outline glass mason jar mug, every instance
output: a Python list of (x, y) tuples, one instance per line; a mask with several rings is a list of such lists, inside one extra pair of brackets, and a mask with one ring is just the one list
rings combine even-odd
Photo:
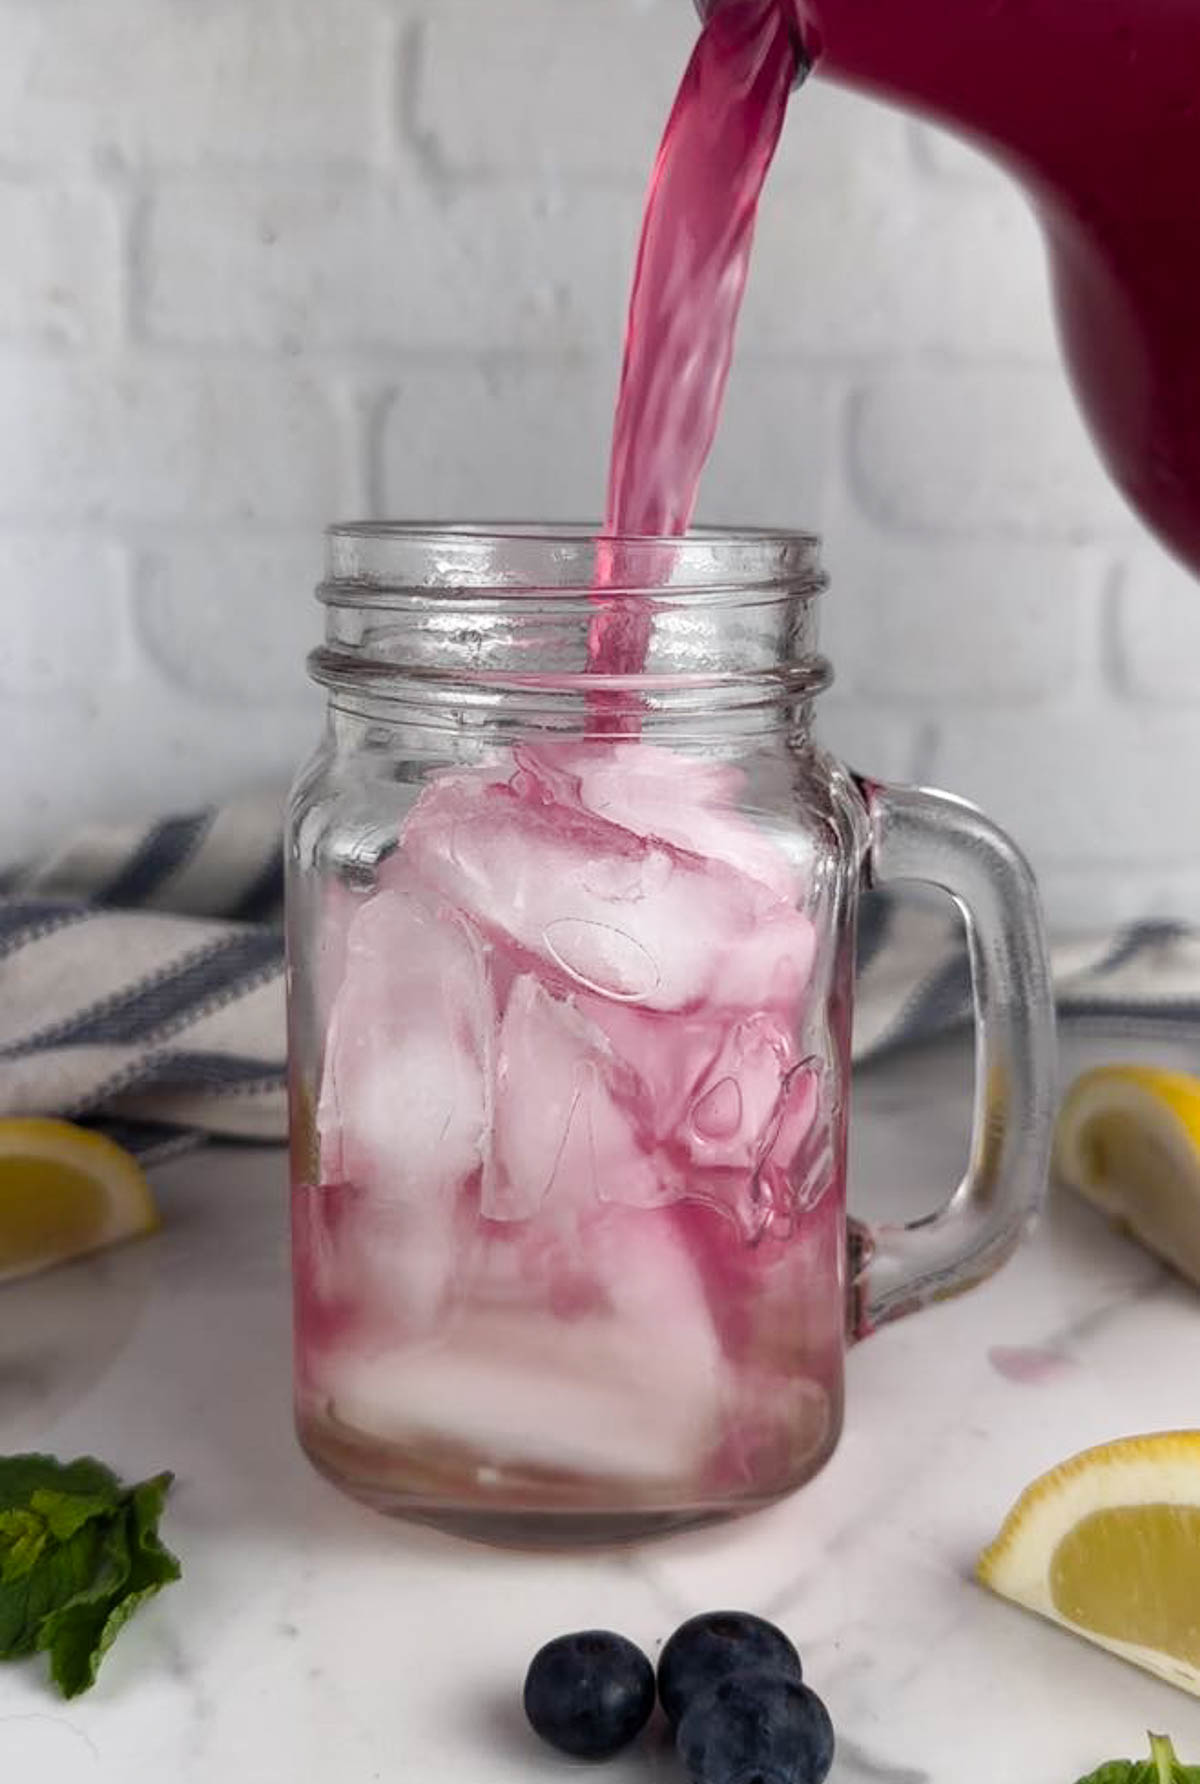
[[(310, 664), (329, 696), (325, 738), (295, 787), (289, 818), (289, 988), (297, 1421), (303, 1446), (325, 1474), (370, 1503), (488, 1538), (530, 1540), (621, 1538), (758, 1505), (790, 1491), (823, 1465), (840, 1435), (846, 1337), (984, 1278), (1009, 1256), (1037, 1203), (1045, 1179), (1052, 1108), (1053, 1006), (1031, 875), (1011, 843), (973, 809), (942, 796), (859, 781), (812, 740), (812, 703), (830, 674), (815, 645), (822, 577), (816, 540), (800, 534), (696, 533), (683, 540), (601, 540), (583, 531), (357, 526), (330, 532), (326, 640)], [(864, 884), (921, 879), (946, 887), (967, 913), (980, 1056), (975, 1134), (967, 1176), (941, 1213), (910, 1228), (847, 1228), (845, 1170), (856, 908)]]

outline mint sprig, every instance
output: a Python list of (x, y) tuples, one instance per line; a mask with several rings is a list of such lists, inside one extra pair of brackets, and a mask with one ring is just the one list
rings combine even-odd
[(1171, 1740), (1165, 1736), (1150, 1734), (1151, 1758), (1142, 1762), (1124, 1760), (1112, 1761), (1100, 1767), (1086, 1778), (1079, 1780), (1079, 1784), (1200, 1784), (1200, 1766), (1183, 1765), (1177, 1758)]
[(108, 1468), (89, 1457), (65, 1464), (43, 1454), (0, 1457), (0, 1661), (47, 1651), (52, 1675), (64, 1697), (74, 1697), (93, 1685), (103, 1656), (138, 1605), (181, 1575), (179, 1563), (158, 1537), (158, 1524), (173, 1477), (168, 1472), (127, 1489)]

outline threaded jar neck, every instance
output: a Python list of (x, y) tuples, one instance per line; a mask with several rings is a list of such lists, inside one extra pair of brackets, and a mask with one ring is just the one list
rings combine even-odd
[(477, 729), (493, 706), (538, 727), (573, 728), (604, 702), (627, 706), (658, 728), (801, 706), (831, 681), (830, 665), (817, 651), (817, 606), (826, 584), (817, 538), (803, 533), (699, 530), (679, 539), (605, 537), (581, 527), (482, 527), (363, 523), (334, 526), (327, 535), (327, 574), (318, 592), (326, 608), (326, 641), (309, 656), (310, 672), (337, 705), (403, 708), (412, 722)]

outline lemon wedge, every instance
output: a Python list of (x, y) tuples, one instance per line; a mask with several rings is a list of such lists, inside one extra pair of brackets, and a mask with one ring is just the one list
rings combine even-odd
[(1075, 1083), (1064, 1100), (1056, 1132), (1055, 1167), (1058, 1177), (1116, 1220), (1148, 1248), (1200, 1285), (1200, 1080), (1183, 1073), (1133, 1066), (1112, 1066), (1088, 1072)]
[(150, 1186), (135, 1160), (108, 1138), (60, 1120), (38, 1119), (0, 1119), (0, 1282), (37, 1272), (60, 1262), (157, 1229), (159, 1219)]
[(977, 1565), (977, 1578), (991, 1590), (1187, 1690), (1200, 1696), (1200, 1431), (1189, 1430), (1125, 1439), (1083, 1453), (1042, 1477), (1025, 1491)]

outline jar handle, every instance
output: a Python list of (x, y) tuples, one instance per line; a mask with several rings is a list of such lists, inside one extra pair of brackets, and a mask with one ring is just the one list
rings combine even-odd
[(1040, 1206), (1047, 1180), (1055, 1109), (1056, 1048), (1052, 981), (1037, 891), (1031, 870), (1012, 840), (973, 807), (948, 795), (859, 781), (871, 828), (863, 875), (868, 886), (915, 880), (941, 887), (953, 897), (965, 920), (975, 1018), (976, 1074), (973, 1134), (967, 1173), (944, 1209), (908, 1225), (850, 1223), (851, 1331), (856, 1338), (901, 1315), (969, 1289), (985, 1280), (1010, 1257)]

